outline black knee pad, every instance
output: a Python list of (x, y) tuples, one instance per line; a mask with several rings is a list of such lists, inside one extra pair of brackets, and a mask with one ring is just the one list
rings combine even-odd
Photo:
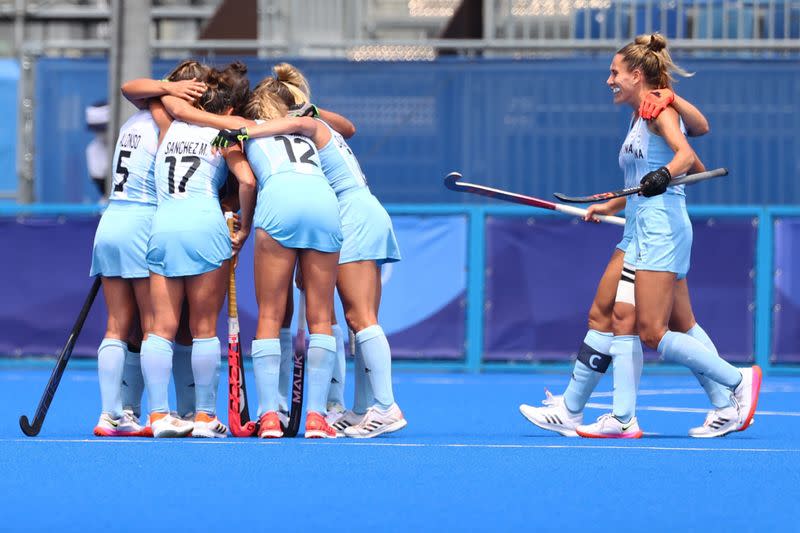
[(578, 360), (593, 371), (603, 374), (606, 372), (612, 361), (612, 357), (610, 355), (599, 353), (585, 343), (583, 343), (578, 354)]

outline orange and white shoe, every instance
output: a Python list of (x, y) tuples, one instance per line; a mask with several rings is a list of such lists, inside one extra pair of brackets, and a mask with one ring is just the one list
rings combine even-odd
[(180, 438), (185, 437), (191, 434), (193, 429), (193, 424), (172, 416), (172, 414), (155, 412), (150, 415), (149, 421), (154, 438)]
[(317, 412), (309, 411), (306, 416), (305, 434), (305, 438), (336, 438), (336, 432), (326, 421), (324, 415)]
[(740, 383), (734, 391), (734, 397), (736, 401), (738, 409), (738, 425), (735, 431), (744, 431), (749, 427), (756, 410), (762, 379), (762, 371), (758, 365), (752, 366), (754, 367), (741, 369), (742, 379)]
[(604, 438), (627, 439), (637, 439), (642, 437), (643, 433), (639, 426), (635, 416), (625, 424), (609, 413), (600, 416), (595, 423), (576, 426), (575, 431), (579, 436), (587, 438)]
[(118, 418), (114, 418), (107, 413), (102, 413), (96, 426), (93, 432), (95, 436), (102, 437), (138, 437), (145, 436), (144, 429), (136, 418), (124, 411), (122, 416)]
[(222, 424), (216, 416), (212, 416), (202, 411), (198, 411), (194, 418), (193, 429), (191, 436), (197, 438), (226, 438), (228, 435), (228, 427)]
[(268, 411), (261, 416), (259, 420), (259, 425), (258, 436), (263, 439), (270, 438), (281, 438), (284, 434), (280, 418), (277, 412), (273, 411)]

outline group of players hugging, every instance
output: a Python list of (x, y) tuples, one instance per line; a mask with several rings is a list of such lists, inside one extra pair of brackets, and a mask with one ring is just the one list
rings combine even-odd
[[(406, 421), (393, 396), (390, 347), (377, 319), (381, 294), (380, 265), (401, 259), (390, 218), (369, 189), (358, 162), (345, 141), (356, 129), (344, 116), (312, 106), (308, 82), (296, 68), (282, 62), (251, 91), (244, 64), (237, 62), (220, 71), (193, 61), (184, 61), (164, 80), (135, 79), (122, 86), (122, 93), (140, 109), (120, 130), (114, 157), (114, 187), (95, 236), (91, 275), (101, 275), (109, 315), (107, 331), (98, 352), (102, 413), (94, 433), (99, 436), (224, 437), (229, 431), (215, 413), (220, 369), (220, 348), (216, 323), (236, 255), (255, 226), (254, 263), (258, 322), (251, 350), (259, 401), (257, 435), (263, 438), (282, 438), (287, 427), (288, 393), (292, 368), (292, 282), (305, 293), (309, 341), (307, 357), (308, 392), (305, 433), (306, 438), (372, 437), (404, 428)], [(639, 439), (642, 435), (635, 413), (644, 342), (666, 361), (686, 366), (694, 373), (713, 406), (703, 425), (689, 430), (692, 437), (716, 437), (747, 429), (753, 421), (761, 383), (760, 367), (738, 369), (723, 360), (693, 314), (687, 282), (693, 234), (682, 185), (670, 186), (671, 178), (705, 169), (685, 136), (708, 133), (708, 121), (694, 105), (672, 92), (673, 74), (689, 75), (671, 59), (664, 36), (657, 34), (640, 36), (614, 54), (607, 83), (615, 104), (632, 107), (629, 129), (618, 156), (626, 187), (641, 187), (640, 194), (591, 205), (585, 220), (626, 211), (625, 231), (601, 279), (589, 316), (589, 327), (564, 395), (547, 395), (541, 407), (520, 405), (521, 413), (536, 426), (568, 436)], [(338, 289), (349, 329), (355, 334), (355, 398), (349, 411), (344, 407), (344, 340), (333, 313), (334, 289)], [(583, 409), (601, 377), (613, 365), (613, 411), (583, 425)], [(139, 423), (142, 389), (148, 389), (149, 423)], [(177, 406), (172, 412), (167, 399), (171, 374), (175, 383)], [(223, 212), (239, 212), (229, 231)]]
[[(401, 260), (389, 215), (370, 191), (357, 159), (345, 140), (356, 132), (348, 119), (312, 105), (309, 83), (298, 69), (283, 62), (251, 90), (245, 65), (237, 61), (220, 70), (189, 59), (182, 62), (163, 80), (137, 79), (123, 84), (122, 94), (139, 109), (120, 129), (113, 160), (113, 189), (95, 235), (90, 275), (101, 277), (108, 314), (107, 331), (97, 351), (102, 413), (94, 430), (96, 436), (226, 437), (229, 431), (216, 414), (221, 358), (217, 321), (240, 250), (254, 227), (254, 266), (258, 321), (251, 350), (258, 400), (258, 437), (282, 438), (288, 422), (288, 397), (293, 365), (291, 322), (294, 307), (292, 284), (296, 283), (304, 296), (308, 334), (305, 438), (372, 437), (402, 429), (407, 423), (393, 396), (390, 346), (377, 318), (381, 294), (381, 264)], [(345, 367), (344, 338), (333, 311), (337, 288), (355, 344), (355, 399), (348, 410), (343, 395)], [(146, 388), (150, 413), (146, 423), (140, 422), (142, 394)], [(176, 409), (169, 406), (169, 383), (174, 378)]]

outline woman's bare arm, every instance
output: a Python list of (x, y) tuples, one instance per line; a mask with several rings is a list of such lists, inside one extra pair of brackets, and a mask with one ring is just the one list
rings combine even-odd
[(143, 78), (139, 78), (124, 83), (121, 88), (122, 94), (139, 109), (143, 109), (147, 108), (147, 100), (151, 98), (155, 98), (166, 95), (170, 95), (187, 101), (192, 103), (204, 93), (206, 89), (205, 83), (194, 80), (184, 80), (173, 82)]
[(244, 127), (248, 127), (255, 123), (241, 117), (233, 115), (218, 115), (196, 108), (185, 100), (171, 96), (162, 96), (161, 101), (169, 114), (175, 119), (197, 125), (219, 129), (234, 129)]

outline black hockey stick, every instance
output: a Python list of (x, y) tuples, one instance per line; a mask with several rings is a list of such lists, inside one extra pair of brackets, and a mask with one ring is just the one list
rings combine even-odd
[(294, 348), (294, 359), (293, 374), (291, 394), (291, 404), (289, 421), (286, 429), (284, 432), (285, 437), (294, 437), (298, 434), (303, 408), (304, 384), (304, 375), (306, 355), (305, 337), (306, 333), (305, 300), (305, 296), (301, 290), (298, 306), (297, 317), (298, 322)]
[[(452, 172), (444, 178), (444, 185), (452, 191), (469, 193), (514, 203), (542, 208), (580, 217), (586, 216), (587, 210), (572, 206), (564, 205), (517, 193), (502, 190), (482, 185), (462, 181), (462, 175), (457, 172)], [(625, 219), (617, 216), (601, 215), (594, 215), (599, 221), (624, 226)]]
[(38, 435), (40, 431), (48, 410), (72, 353), (75, 344), (101, 285), (101, 277), (97, 276), (93, 283), (65, 345), (57, 359), (55, 367), (52, 372), (43, 395), (36, 410), (32, 425), (26, 416), (22, 415), (19, 420), (20, 427), (25, 435), (32, 437)]
[[(587, 196), (569, 196), (562, 193), (554, 193), (554, 197), (561, 201), (571, 203), (588, 203), (611, 199), (640, 193), (641, 187), (637, 186), (614, 191), (601, 193)], [(684, 185), (690, 185), (702, 181), (727, 175), (729, 171), (725, 168), (719, 168), (712, 170), (678, 177), (671, 180), (669, 186)]]

